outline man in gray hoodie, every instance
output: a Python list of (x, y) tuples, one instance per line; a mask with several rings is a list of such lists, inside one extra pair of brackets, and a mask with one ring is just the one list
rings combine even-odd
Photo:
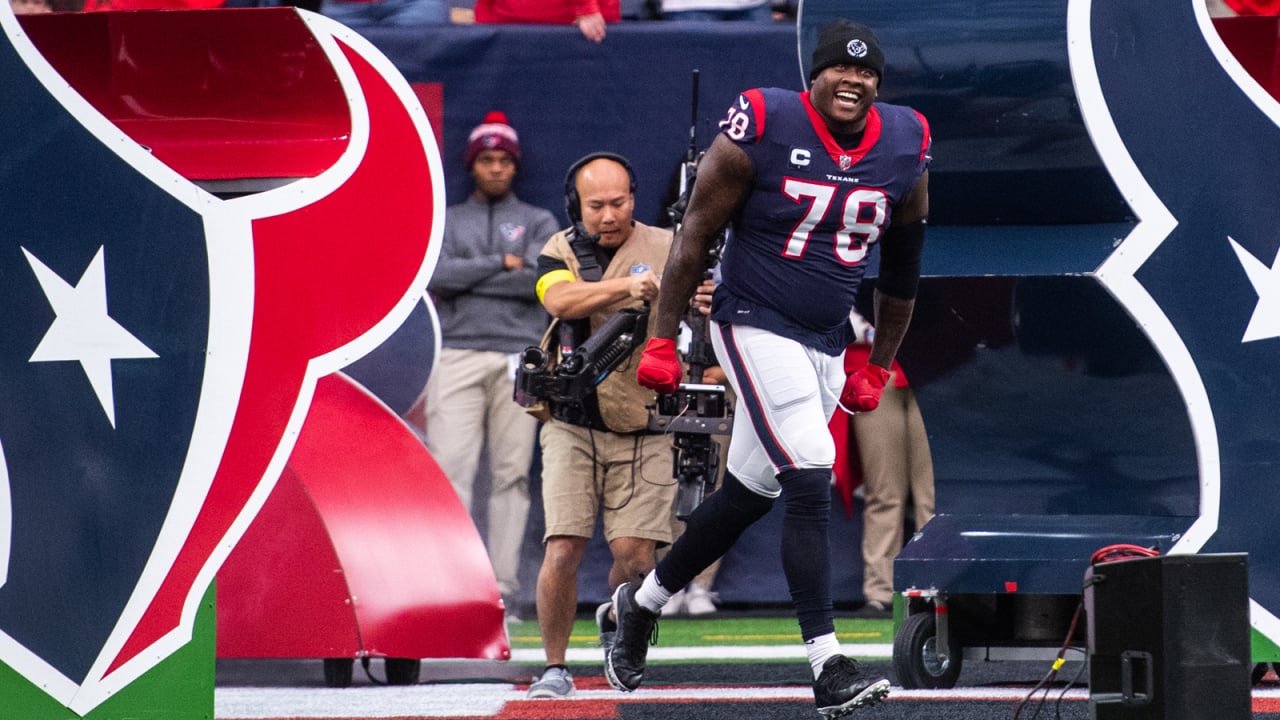
[(443, 348), (426, 387), (427, 445), (474, 519), (473, 490), (482, 449), (487, 445), (491, 486), (487, 501), (487, 548), (510, 617), (518, 591), (519, 560), (529, 507), (528, 477), (537, 426), (536, 421), (512, 400), (514, 373), (518, 356), (527, 346), (539, 344), (549, 319), (535, 293), (537, 257), (549, 237), (559, 228), (551, 212), (519, 201), (511, 191), (521, 155), (518, 136), (501, 112), (492, 112), (470, 133), (464, 160), (474, 180), (474, 191), (462, 202), (447, 208), (440, 258), (428, 286), (438, 309)]

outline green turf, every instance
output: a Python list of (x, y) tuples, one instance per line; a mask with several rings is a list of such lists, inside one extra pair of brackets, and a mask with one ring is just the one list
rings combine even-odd
[[(799, 628), (793, 618), (753, 618), (738, 618), (667, 619), (660, 622), (660, 644), (671, 647), (729, 645), (786, 645), (800, 642)], [(893, 621), (844, 618), (836, 618), (837, 637), (845, 644), (868, 643), (891, 643), (893, 639)], [(541, 648), (537, 622), (527, 621), (510, 625), (511, 648)], [(594, 620), (583, 619), (575, 622), (569, 647), (596, 647), (598, 642), (597, 629)]]

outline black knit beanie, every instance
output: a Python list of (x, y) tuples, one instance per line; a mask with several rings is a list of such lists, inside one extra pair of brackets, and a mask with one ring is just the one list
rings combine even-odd
[(884, 55), (873, 32), (867, 26), (844, 19), (836, 19), (819, 28), (817, 44), (813, 53), (809, 78), (811, 82), (824, 68), (836, 65), (852, 65), (866, 67), (874, 71), (882, 80), (884, 65)]

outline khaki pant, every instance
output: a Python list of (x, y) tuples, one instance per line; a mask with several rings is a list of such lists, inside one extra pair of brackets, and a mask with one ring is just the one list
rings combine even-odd
[(891, 381), (886, 387), (879, 407), (871, 412), (858, 413), (853, 416), (853, 425), (862, 465), (865, 505), (862, 550), (864, 561), (864, 598), (891, 604), (893, 597), (893, 561), (903, 546), (904, 517), (908, 496), (914, 501), (916, 529), (921, 528), (934, 514), (934, 477), (926, 430), (913, 392), (908, 388), (895, 388)]
[(529, 471), (538, 423), (512, 400), (514, 378), (511, 373), (510, 355), (506, 353), (444, 348), (427, 384), (427, 445), (474, 519), (473, 491), (482, 449), (487, 443), (491, 486), (487, 501), (488, 518), (487, 547), (501, 593), (509, 598), (517, 593), (520, 554), (529, 511)]
[(598, 513), (602, 513), (605, 540), (610, 542), (619, 537), (641, 538), (667, 545), (673, 538), (671, 518), (677, 483), (672, 476), (672, 450), (669, 438), (664, 435), (634, 435), (595, 431), (554, 420), (544, 424), (541, 434), (543, 457), (543, 497), (546, 528), (544, 539), (556, 536), (592, 537)]

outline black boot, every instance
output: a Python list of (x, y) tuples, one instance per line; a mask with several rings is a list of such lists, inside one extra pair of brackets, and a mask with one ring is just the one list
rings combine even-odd
[(860, 707), (871, 705), (887, 696), (890, 685), (888, 680), (869, 676), (863, 673), (856, 662), (842, 655), (835, 655), (826, 661), (818, 678), (813, 684), (816, 705), (819, 713), (825, 718), (834, 718), (849, 714)]

